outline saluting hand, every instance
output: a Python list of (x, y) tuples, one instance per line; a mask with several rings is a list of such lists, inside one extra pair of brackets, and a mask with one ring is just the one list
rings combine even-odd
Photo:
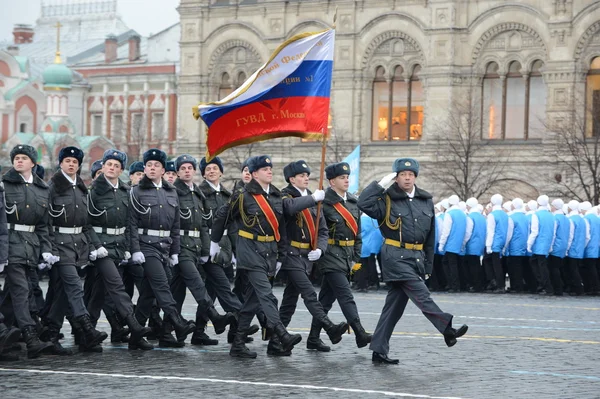
[(383, 177), (378, 183), (381, 187), (386, 188), (390, 185), (391, 185), (392, 181), (396, 178), (397, 174), (398, 173), (393, 172)]

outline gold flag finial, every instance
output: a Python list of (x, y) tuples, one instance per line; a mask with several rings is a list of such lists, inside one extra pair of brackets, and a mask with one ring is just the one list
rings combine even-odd
[(57, 64), (61, 64), (62, 62), (61, 58), (60, 45), (60, 28), (63, 26), (58, 20), (57, 23), (54, 27), (58, 28), (57, 29), (57, 44), (54, 63)]

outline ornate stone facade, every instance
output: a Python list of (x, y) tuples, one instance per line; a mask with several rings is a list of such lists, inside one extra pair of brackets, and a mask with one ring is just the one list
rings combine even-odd
[[(442, 188), (428, 176), (427, 169), (436, 167), (436, 145), (432, 139), (434, 127), (446, 118), (453, 102), (470, 90), (481, 91), (491, 63), (497, 67), (493, 72), (501, 84), (517, 74), (523, 80), (513, 80), (512, 84), (523, 87), (536, 76), (544, 78), (541, 90), (525, 94), (528, 100), (544, 109), (543, 119), (549, 120), (572, 107), (578, 93), (585, 93), (586, 77), (591, 61), (600, 54), (600, 3), (587, 0), (525, 0), (517, 2), (498, 0), (463, 1), (459, 0), (306, 0), (299, 1), (246, 0), (182, 0), (179, 8), (182, 29), (178, 132), (179, 150), (201, 155), (204, 151), (205, 126), (192, 118), (191, 108), (198, 103), (217, 99), (223, 88), (223, 73), (227, 73), (234, 89), (237, 76), (249, 76), (281, 42), (297, 33), (329, 28), (337, 6), (336, 54), (331, 102), (332, 130), (337, 149), (345, 155), (358, 143), (362, 147), (361, 186), (389, 171), (393, 159), (399, 156), (414, 156), (423, 162), (422, 184), (442, 196)], [(374, 141), (372, 131), (377, 128), (374, 110), (374, 81), (409, 83), (417, 66), (423, 95), (422, 115), (423, 123), (421, 140), (391, 141)], [(488, 155), (494, 157), (494, 151), (510, 151), (511, 168), (506, 169), (506, 178), (512, 187), (524, 187), (519, 194), (525, 197), (552, 191), (551, 177), (562, 172), (554, 155), (555, 147), (552, 135), (546, 132), (527, 136), (526, 118), (524, 139), (495, 140)], [(260, 151), (269, 152), (280, 166), (301, 154), (315, 167), (319, 161), (318, 143), (303, 143), (298, 139), (279, 139), (261, 145)]]

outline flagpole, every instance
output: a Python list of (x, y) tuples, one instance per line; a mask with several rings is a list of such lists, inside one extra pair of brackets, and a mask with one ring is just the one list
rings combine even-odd
[[(323, 188), (325, 163), (326, 154), (328, 133), (324, 133), (324, 128), (322, 131), (322, 142), (321, 161), (318, 190), (322, 190)], [(320, 217), (322, 205), (322, 201), (317, 203), (316, 217), (315, 226), (315, 234), (313, 238), (312, 247), (313, 251), (317, 249), (318, 234)]]

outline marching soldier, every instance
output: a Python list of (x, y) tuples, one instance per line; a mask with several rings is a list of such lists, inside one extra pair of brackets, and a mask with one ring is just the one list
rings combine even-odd
[(165, 322), (170, 322), (176, 331), (177, 341), (171, 336), (169, 326), (165, 325), (158, 345), (169, 345), (184, 340), (195, 328), (194, 323), (186, 323), (177, 309), (177, 305), (171, 292), (165, 267), (174, 267), (178, 262), (178, 255), (180, 251), (180, 223), (179, 204), (176, 189), (162, 178), (165, 168), (167, 155), (159, 149), (150, 149), (144, 153), (145, 176), (130, 191), (130, 200), (129, 223), (131, 262), (143, 265), (144, 277), (135, 313), (140, 324), (144, 326), (150, 315), (155, 297), (164, 314)]
[(52, 253), (42, 254), (43, 259), (52, 266), (51, 272), (51, 280), (54, 292), (52, 304), (48, 316), (50, 336), (59, 354), (69, 354), (58, 344), (58, 335), (63, 324), (65, 313), (71, 318), (81, 349), (93, 351), (101, 351), (96, 347), (107, 338), (107, 334), (96, 330), (83, 301), (83, 293), (77, 268), (86, 266), (89, 260), (96, 260), (97, 253), (90, 240), (87, 210), (87, 188), (78, 174), (84, 155), (78, 147), (65, 147), (59, 151), (60, 171), (54, 174), (50, 182), (49, 204), (50, 222), (50, 237), (52, 241)]
[[(357, 205), (357, 198), (348, 192), (349, 184), (349, 176), (351, 172), (349, 164), (343, 162), (330, 165), (325, 168), (326, 177), (331, 185), (325, 192), (325, 197), (323, 203), (323, 212), (329, 232), (327, 249), (317, 264), (323, 278), (323, 282), (318, 297), (326, 314), (330, 311), (333, 303), (337, 300), (346, 319), (355, 333), (357, 347), (362, 348), (371, 343), (371, 335), (366, 332), (361, 323), (356, 304), (354, 300), (349, 281), (350, 274), (356, 269), (356, 265), (360, 262), (362, 242), (361, 233), (360, 212)], [(329, 351), (329, 347), (324, 345), (320, 338), (321, 325), (317, 319), (313, 318), (307, 342), (307, 348), (322, 351)]]
[[(152, 349), (152, 345), (148, 344), (143, 338), (151, 330), (140, 325), (134, 315), (133, 305), (130, 297), (126, 294), (122, 279), (123, 269), (122, 264), (127, 262), (130, 257), (128, 237), (129, 186), (118, 178), (127, 162), (126, 154), (115, 149), (109, 149), (103, 154), (101, 174), (92, 184), (88, 197), (88, 210), (91, 227), (90, 234), (94, 246), (97, 252), (97, 258), (89, 268), (86, 281), (89, 277), (96, 286), (92, 288), (93, 295), (87, 305), (89, 313), (94, 321), (98, 320), (104, 304), (105, 315), (111, 327), (111, 342), (121, 342), (126, 331), (122, 328), (119, 316), (126, 322), (131, 333), (130, 344), (130, 349)], [(105, 291), (110, 301), (105, 302)]]
[(285, 255), (285, 229), (283, 225), (283, 205), (281, 192), (271, 184), (272, 178), (272, 164), (269, 157), (264, 155), (251, 158), (248, 166), (253, 178), (226, 206), (220, 208), (213, 221), (211, 236), (210, 257), (216, 256), (221, 249), (220, 244), (228, 220), (239, 225), (237, 252), (239, 256), (238, 268), (244, 271), (248, 285), (244, 293), (245, 299), (238, 320), (238, 329), (230, 353), (232, 357), (255, 358), (258, 354), (246, 348), (245, 341), (252, 319), (260, 307), (265, 315), (268, 327), (273, 330), (280, 340), (282, 353), (289, 351), (303, 339), (300, 334), (289, 334), (280, 319), (277, 309), (277, 300), (273, 294), (268, 275), (272, 276), (281, 265), (280, 261)]
[[(179, 257), (179, 263), (173, 267), (173, 278), (170, 286), (179, 311), (181, 311), (186, 293), (186, 288), (190, 290), (198, 305), (196, 317), (197, 325), (206, 325), (208, 320), (212, 321), (216, 334), (222, 334), (228, 325), (236, 320), (232, 312), (225, 315), (218, 314), (208, 293), (197, 267), (200, 263), (200, 258), (205, 257), (204, 262), (209, 254), (210, 240), (207, 227), (203, 217), (203, 210), (202, 203), (203, 195), (197, 185), (192, 182), (197, 168), (197, 160), (189, 155), (180, 155), (174, 163), (179, 175), (174, 184), (179, 198), (180, 210), (180, 223), (181, 249)], [(203, 328), (200, 332), (197, 327), (191, 339), (191, 344), (212, 344), (210, 338), (205, 334)], [(237, 300), (235, 311), (240, 311), (241, 303)]]
[[(385, 240), (382, 250), (383, 274), (384, 281), (390, 286), (382, 312), (373, 336), (370, 348), (373, 352), (372, 361), (377, 363), (398, 364), (400, 360), (388, 358), (389, 343), (393, 330), (403, 313), (409, 298), (423, 313), (444, 337), (446, 344), (450, 347), (456, 344), (457, 339), (467, 332), (468, 327), (464, 325), (457, 330), (452, 327), (452, 315), (444, 312), (434, 303), (424, 282), (431, 274), (434, 250), (435, 232), (434, 212), (431, 194), (414, 186), (419, 170), (419, 162), (410, 158), (400, 158), (394, 162), (393, 173), (384, 177), (379, 183), (375, 181), (363, 190), (358, 201), (359, 209), (379, 221)], [(393, 181), (391, 187), (384, 189)]]

